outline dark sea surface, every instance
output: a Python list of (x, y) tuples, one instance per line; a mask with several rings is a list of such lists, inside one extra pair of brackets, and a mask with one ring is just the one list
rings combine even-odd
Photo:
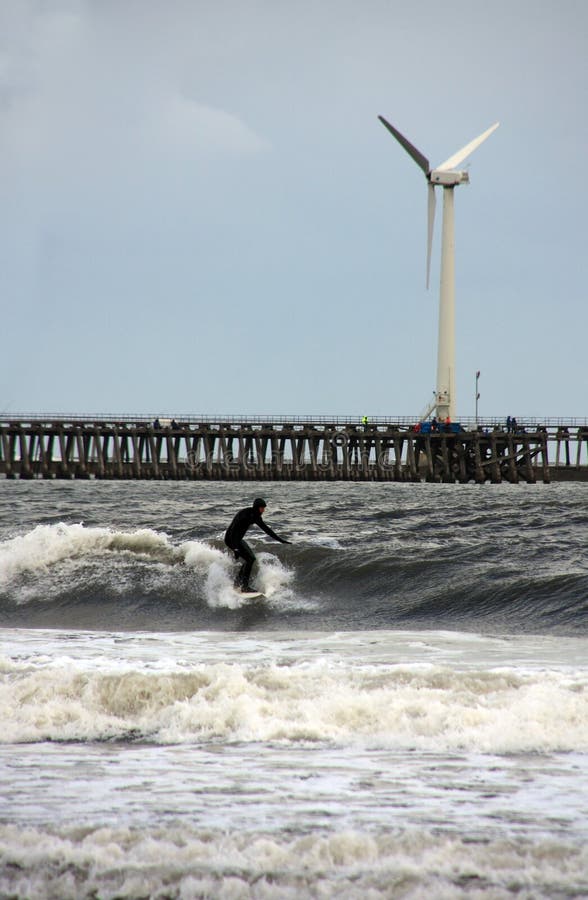
[[(254, 626), (262, 630), (420, 628), (452, 628), (498, 633), (585, 634), (588, 627), (588, 484), (472, 485), (287, 484), (39, 482), (0, 482), (0, 615), (5, 624), (23, 626), (179, 630), (220, 630)], [(293, 540), (291, 546), (277, 544), (255, 528), (247, 536), (260, 558), (257, 584), (268, 596), (263, 608), (244, 607), (230, 590), (235, 567), (221, 540), (235, 510), (250, 504), (255, 491), (264, 493), (269, 506), (264, 517), (276, 532)]]
[[(571, 900), (588, 894), (588, 485), (292, 484), (0, 481), (0, 898), (228, 898), (304, 898), (446, 900), (457, 898)], [(292, 544), (280, 545), (253, 528), (247, 537), (259, 558), (254, 580), (266, 599), (249, 604), (233, 587), (236, 564), (224, 549), (223, 534), (234, 513), (256, 496), (267, 499), (266, 522)]]

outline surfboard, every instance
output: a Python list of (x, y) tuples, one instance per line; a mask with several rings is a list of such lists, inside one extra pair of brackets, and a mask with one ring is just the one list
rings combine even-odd
[(261, 598), (265, 599), (265, 595), (261, 592), (254, 591), (250, 592), (239, 592), (239, 596), (249, 601)]

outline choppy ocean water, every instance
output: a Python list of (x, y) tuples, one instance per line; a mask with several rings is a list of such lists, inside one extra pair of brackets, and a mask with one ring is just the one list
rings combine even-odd
[[(0, 482), (0, 897), (113, 897), (571, 898), (588, 894), (588, 485), (445, 485)], [(223, 550), (222, 535), (233, 513), (260, 492), (269, 501), (265, 519), (293, 545), (279, 545), (252, 530), (248, 536), (259, 555), (258, 585), (268, 599), (249, 606), (231, 589), (234, 564)]]

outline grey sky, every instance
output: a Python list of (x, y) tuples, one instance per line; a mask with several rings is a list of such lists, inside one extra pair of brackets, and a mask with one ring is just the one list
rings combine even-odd
[(0, 410), (9, 411), (418, 415), (435, 387), (440, 229), (436, 234), (430, 291), (425, 291), (426, 183), (420, 171), (376, 119), (382, 113), (406, 134), (436, 165), (498, 119), (502, 125), (469, 160), (471, 184), (456, 190), (457, 404), (461, 415), (473, 415), (475, 370), (482, 370), (480, 411), (489, 415), (586, 416), (585, 344), (588, 326), (584, 167), (588, 156), (588, 5), (582, 0), (415, 0), (297, 0), (215, 0), (85, 0), (2, 0), (0, 7), (0, 263), (4, 335), (0, 380)]

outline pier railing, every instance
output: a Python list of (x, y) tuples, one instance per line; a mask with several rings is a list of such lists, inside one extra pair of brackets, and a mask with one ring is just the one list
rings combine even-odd
[[(0, 424), (17, 423), (44, 423), (49, 424), (57, 422), (86, 424), (91, 423), (119, 423), (141, 425), (151, 424), (156, 420), (168, 424), (174, 421), (191, 425), (198, 424), (239, 424), (262, 425), (268, 423), (279, 425), (289, 424), (298, 425), (318, 425), (333, 424), (339, 426), (350, 424), (362, 424), (364, 414), (348, 415), (289, 415), (261, 414), (251, 415), (229, 414), (195, 414), (161, 413), (157, 414), (113, 413), (86, 414), (0, 412)], [(575, 428), (588, 426), (588, 417), (545, 417), (529, 415), (516, 416), (518, 423), (528, 429), (542, 425), (550, 429), (562, 427)], [(505, 415), (486, 416), (460, 416), (458, 421), (466, 429), (506, 427)], [(412, 426), (420, 420), (418, 415), (375, 415), (366, 415), (369, 423), (381, 425), (397, 425), (403, 428)]]
[(503, 421), (462, 419), (460, 424), (431, 429), (429, 425), (422, 426), (411, 417), (368, 417), (367, 423), (356, 417), (314, 417), (160, 416), (153, 420), (147, 416), (55, 416), (42, 414), (0, 418), (0, 476), (7, 478), (33, 478), (287, 480), (310, 480), (472, 482), (547, 482), (554, 479), (584, 480), (588, 475), (588, 423), (586, 419), (527, 421), (521, 417), (516, 428), (507, 430)]

